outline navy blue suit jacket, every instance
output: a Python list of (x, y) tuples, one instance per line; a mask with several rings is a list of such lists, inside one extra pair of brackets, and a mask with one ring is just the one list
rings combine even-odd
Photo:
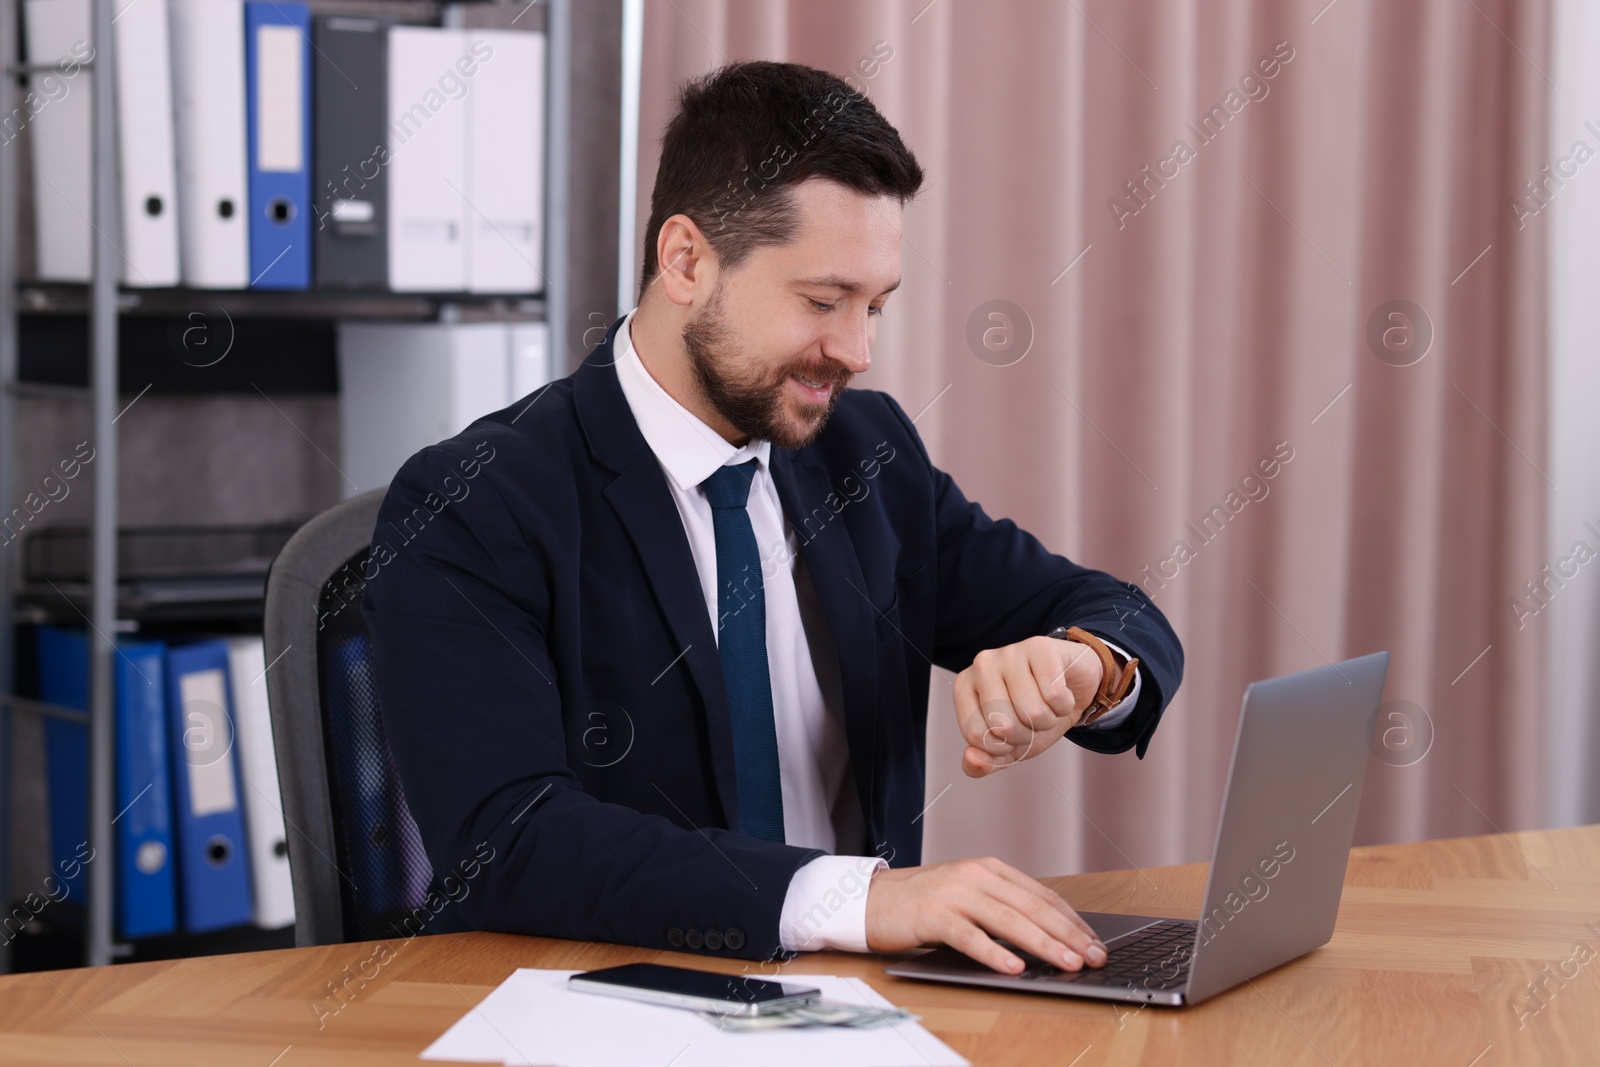
[[(693, 557), (663, 470), (641, 435), (612, 366), (611, 342), (621, 319), (575, 373), (413, 455), (395, 476), (379, 513), (361, 606), (372, 640), (376, 684), (397, 773), (435, 871), (453, 872), (494, 851), (434, 930), (472, 928), (669, 948), (688, 948), (750, 959), (780, 954), (778, 919), (791, 876), (820, 852), (738, 834), (733, 748), (715, 636)], [(903, 409), (885, 393), (849, 388), (816, 440), (799, 450), (772, 447), (769, 466), (836, 648), (849, 755), (871, 849), (897, 867), (919, 864), (929, 664), (960, 672), (980, 652), (1074, 623), (1115, 642), (1141, 660), (1142, 694), (1136, 710), (1116, 729), (1068, 732), (1074, 743), (1099, 752), (1143, 752), (1182, 675), (1181, 645), (1163, 616), (1138, 587), (1055, 555), (1009, 520), (993, 520), (934, 465)]]

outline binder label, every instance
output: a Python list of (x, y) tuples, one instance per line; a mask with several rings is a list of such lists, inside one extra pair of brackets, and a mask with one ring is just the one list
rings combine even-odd
[(303, 89), (302, 52), (300, 32), (296, 27), (287, 25), (262, 25), (257, 28), (257, 50), (258, 166), (261, 171), (294, 173), (303, 170), (303, 111), (301, 93)]
[(183, 719), (183, 745), (189, 785), (191, 813), (196, 817), (231, 811), (238, 807), (231, 750), (233, 733), (226, 709), (225, 674), (220, 668), (193, 672), (180, 679)]

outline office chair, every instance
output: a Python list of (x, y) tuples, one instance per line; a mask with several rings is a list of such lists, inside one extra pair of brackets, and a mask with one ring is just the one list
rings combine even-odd
[(299, 947), (412, 935), (430, 914), (422, 904), (432, 883), (432, 870), (398, 782), (385, 735), (372, 674), (370, 644), (360, 608), (364, 566), (384, 489), (358, 495), (314, 517), (293, 535), (271, 563), (267, 580), (264, 627), (269, 705), (289, 852)]

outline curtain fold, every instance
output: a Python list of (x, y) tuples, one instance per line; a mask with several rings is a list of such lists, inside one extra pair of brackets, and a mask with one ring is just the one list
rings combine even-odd
[[(1519, 226), (1509, 202), (1545, 165), (1547, 6), (1502, 0), (1309, 3), (911, 0), (907, 2), (652, 0), (646, 5), (638, 218), (647, 218), (660, 138), (681, 81), (735, 59), (787, 59), (851, 76), (899, 130), (929, 175), (925, 191), (906, 211), (902, 288), (891, 297), (864, 387), (889, 390), (914, 417), (934, 460), (994, 516), (1010, 516), (1056, 551), (1142, 585), (1171, 620), (1186, 648), (1186, 678), (1145, 758), (1092, 756), (1068, 745), (982, 781), (962, 776), (947, 672), (933, 671), (924, 861), (993, 853), (1037, 875), (1206, 859), (1212, 845), (1242, 692), (1250, 681), (1387, 648), (1394, 654), (1357, 833), (1361, 843), (1480, 833), (1539, 825), (1544, 817), (1544, 623), (1524, 587), (1542, 577), (1546, 491), (1542, 229)], [(967, 340), (998, 300), (1027, 350), (990, 351)]]

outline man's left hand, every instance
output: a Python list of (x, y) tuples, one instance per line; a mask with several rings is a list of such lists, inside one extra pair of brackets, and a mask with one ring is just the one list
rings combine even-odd
[(1032, 757), (1050, 748), (1067, 730), (1077, 724), (1100, 687), (1103, 675), (1102, 664), (1092, 649), (1075, 641), (1037, 635), (1013, 644), (980, 652), (954, 680), (954, 699), (959, 728), (967, 744), (961, 760), (965, 774), (978, 778)]

